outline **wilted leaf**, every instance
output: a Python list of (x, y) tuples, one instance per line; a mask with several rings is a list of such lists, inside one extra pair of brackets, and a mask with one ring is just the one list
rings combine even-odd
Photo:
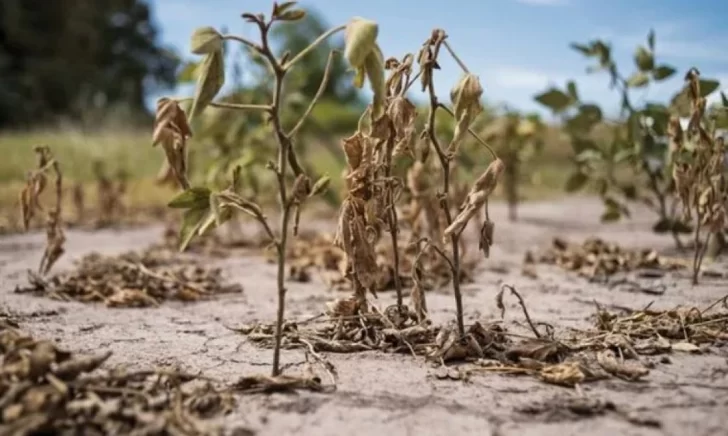
[(665, 80), (669, 78), (676, 73), (676, 69), (668, 65), (659, 65), (652, 71), (653, 77), (656, 81), (660, 81)]
[[(184, 251), (204, 223), (205, 219), (209, 215), (209, 210), (206, 206), (205, 208), (190, 209), (186, 211), (183, 216), (183, 221), (180, 230), (180, 244), (179, 251)], [(207, 205), (207, 197), (205, 202)]]
[(224, 63), (222, 50), (208, 54), (200, 68), (197, 83), (196, 91), (190, 115), (190, 119), (201, 113), (212, 101), (224, 84), (225, 78)]
[(211, 54), (222, 50), (222, 46), (223, 40), (221, 34), (214, 28), (207, 26), (196, 29), (193, 33), (191, 40), (191, 49), (192, 53), (201, 55), (206, 54)]

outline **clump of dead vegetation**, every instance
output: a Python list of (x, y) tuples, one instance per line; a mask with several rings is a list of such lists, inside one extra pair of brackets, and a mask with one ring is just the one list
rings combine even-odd
[(29, 173), (26, 181), (26, 185), (20, 195), (20, 202), (21, 212), (24, 229), (28, 230), (32, 219), (39, 213), (46, 212), (39, 199), (48, 185), (48, 177), (47, 173), (52, 171), (55, 176), (54, 189), (55, 201), (53, 207), (48, 210), (45, 226), (46, 230), (46, 247), (42, 256), (38, 270), (39, 274), (44, 275), (48, 273), (52, 267), (65, 252), (64, 244), (66, 239), (62, 226), (61, 218), (63, 197), (63, 176), (59, 164), (52, 154), (49, 146), (36, 146), (34, 150), (37, 156), (37, 168)]
[(74, 270), (61, 273), (48, 279), (30, 273), (30, 286), (15, 291), (32, 293), (63, 301), (78, 301), (86, 303), (102, 303), (110, 307), (142, 307), (157, 306), (166, 301), (171, 300), (191, 302), (209, 298), (221, 294), (242, 292), (242, 286), (225, 284), (223, 278), (221, 269), (208, 267), (198, 261), (182, 258), (178, 254), (164, 250), (148, 249), (141, 252), (130, 252), (115, 256), (107, 256), (96, 253), (92, 253), (83, 257)]
[[(515, 296), (526, 320), (527, 330), (524, 334), (506, 329), (501, 321), (489, 322), (476, 322), (467, 326), (466, 336), (460, 336), (455, 321), (440, 327), (429, 322), (419, 323), (415, 312), (406, 307), (390, 306), (381, 312), (374, 307), (367, 313), (358, 312), (356, 296), (329, 304), (326, 313), (300, 322), (287, 322), (283, 328), (283, 349), (301, 349), (325, 363), (322, 353), (350, 353), (375, 350), (384, 352), (409, 354), (434, 366), (436, 378), (461, 380), (473, 374), (529, 375), (549, 384), (571, 387), (613, 377), (628, 381), (644, 380), (657, 363), (648, 357), (673, 353), (700, 353), (707, 346), (728, 341), (728, 305), (725, 297), (706, 308), (682, 307), (666, 310), (630, 310), (623, 314), (597, 307), (592, 328), (583, 330), (561, 330), (532, 318), (522, 297), (512, 286), (504, 285), (495, 298), (503, 319), (506, 311), (505, 300), (506, 292)], [(254, 324), (234, 329), (262, 347), (275, 347), (273, 326)], [(464, 365), (449, 366), (450, 362)]]
[(588, 238), (580, 244), (575, 244), (558, 237), (553, 239), (551, 246), (537, 253), (528, 251), (524, 257), (524, 272), (528, 275), (536, 275), (533, 266), (538, 263), (556, 265), (568, 271), (573, 271), (584, 277), (591, 279), (607, 278), (616, 274), (630, 272), (643, 269), (667, 271), (685, 268), (684, 260), (659, 255), (655, 249), (628, 249), (596, 237)]
[(693, 223), (694, 247), (692, 283), (697, 285), (701, 266), (711, 238), (721, 236), (727, 225), (726, 218), (728, 198), (728, 186), (725, 175), (725, 162), (726, 148), (723, 138), (716, 138), (714, 123), (708, 123), (706, 109), (707, 101), (701, 90), (700, 74), (697, 69), (693, 68), (685, 75), (691, 107), (691, 112), (687, 128), (684, 132), (677, 117), (672, 118), (669, 127), (672, 174), (678, 196), (683, 206), (683, 220), (689, 223)]
[(103, 369), (112, 352), (81, 355), (63, 349), (51, 341), (37, 339), (23, 331), (11, 320), (0, 317), (0, 429), (0, 433), (9, 435), (44, 434), (157, 434), (208, 435), (221, 434), (221, 428), (214, 420), (232, 411), (236, 404), (231, 389), (218, 389), (212, 381), (204, 377), (171, 369), (129, 371), (119, 367)]

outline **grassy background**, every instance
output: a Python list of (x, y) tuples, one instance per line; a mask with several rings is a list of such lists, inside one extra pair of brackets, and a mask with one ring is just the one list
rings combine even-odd
[[(163, 207), (176, 192), (174, 187), (156, 185), (155, 179), (164, 158), (163, 150), (151, 146), (151, 129), (125, 129), (114, 127), (87, 132), (71, 129), (50, 129), (42, 131), (0, 133), (0, 219), (0, 229), (19, 219), (18, 196), (25, 182), (26, 173), (35, 167), (35, 154), (32, 148), (37, 145), (49, 145), (62, 166), (66, 193), (78, 184), (82, 185), (85, 193), (87, 206), (93, 207), (96, 201), (95, 177), (93, 171), (94, 161), (102, 161), (109, 176), (113, 176), (121, 169), (129, 174), (126, 204), (134, 209), (155, 208)], [(569, 157), (571, 150), (567, 142), (561, 137), (556, 129), (549, 129), (543, 153), (524, 165), (521, 190), (524, 201), (556, 197), (562, 195), (564, 183), (570, 169)], [(309, 143), (306, 155), (299, 156), (320, 174), (327, 173), (332, 176), (332, 189), (342, 189), (341, 179), (337, 177), (343, 169), (340, 164), (343, 154), (338, 146), (330, 147)], [(189, 143), (190, 150), (203, 145), (192, 138)], [(66, 202), (70, 201), (71, 194), (65, 194)], [(65, 207), (66, 217), (71, 208)], [(260, 167), (259, 171), (268, 172), (265, 168)]]

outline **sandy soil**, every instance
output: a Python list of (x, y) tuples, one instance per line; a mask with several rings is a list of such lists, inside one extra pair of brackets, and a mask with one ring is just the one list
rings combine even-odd
[[(410, 356), (385, 354), (378, 352), (328, 356), (340, 374), (336, 393), (241, 397), (239, 410), (224, 419), (231, 431), (246, 427), (261, 435), (375, 435), (379, 434), (486, 435), (680, 435), (728, 435), (728, 346), (722, 345), (700, 355), (672, 354), (669, 364), (659, 364), (642, 384), (611, 380), (584, 385), (583, 392), (591, 398), (613, 401), (619, 407), (662, 422), (662, 428), (639, 427), (615, 413), (590, 418), (560, 413), (523, 413), (523, 409), (551, 403), (576, 395), (574, 390), (544, 384), (526, 377), (475, 375), (467, 381), (445, 381), (436, 379), (429, 364)], [(22, 327), (39, 336), (58, 340), (67, 348), (82, 351), (108, 349), (114, 353), (109, 363), (129, 363), (137, 365), (179, 364), (188, 369), (231, 380), (248, 373), (268, 373), (272, 351), (259, 349), (225, 326), (275, 319), (275, 266), (253, 255), (217, 261), (230, 279), (242, 283), (245, 292), (206, 302), (190, 304), (167, 303), (155, 309), (114, 309), (15, 294), (13, 288), (26, 283), (26, 269), (35, 268), (42, 252), (44, 234), (0, 237), (0, 310), (20, 318)], [(520, 266), (525, 250), (549, 243), (556, 234), (577, 242), (593, 234), (627, 246), (670, 249), (672, 240), (649, 232), (652, 215), (638, 212), (631, 222), (605, 226), (598, 223), (601, 205), (593, 200), (572, 199), (561, 202), (531, 203), (521, 207), (519, 224), (507, 223), (505, 209), (498, 204), (492, 208), (496, 226), (495, 245), (476, 282), (463, 288), (468, 321), (493, 319), (499, 316), (494, 297), (501, 281), (516, 286), (523, 295), (534, 319), (565, 327), (588, 327), (594, 303), (639, 308), (653, 302), (654, 309), (686, 304), (704, 306), (728, 292), (725, 279), (705, 278), (700, 286), (692, 287), (685, 272), (657, 279), (668, 288), (662, 297), (613, 289), (564, 273), (554, 267), (538, 266), (538, 281), (521, 275)], [(161, 227), (126, 231), (68, 232), (67, 254), (54, 269), (71, 268), (72, 261), (94, 250), (108, 255), (144, 247), (161, 239)], [(302, 318), (320, 313), (325, 302), (342, 295), (315, 281), (311, 283), (290, 283), (288, 296), (289, 318)], [(428, 305), (436, 323), (455, 318), (450, 289), (428, 293)], [(521, 313), (513, 299), (507, 299), (507, 328), (520, 329)], [(302, 352), (283, 352), (283, 363), (303, 362)], [(394, 301), (393, 292), (379, 294), (381, 308)], [(726, 265), (712, 264), (710, 269), (727, 270)]]

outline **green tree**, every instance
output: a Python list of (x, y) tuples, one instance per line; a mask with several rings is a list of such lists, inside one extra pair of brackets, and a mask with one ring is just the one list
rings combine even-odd
[(121, 106), (132, 112), (145, 113), (144, 97), (147, 93), (174, 86), (178, 60), (174, 53), (160, 45), (157, 30), (148, 5), (140, 0), (2, 0), (0, 6), (0, 127), (27, 127), (62, 117), (78, 120), (90, 110)]

